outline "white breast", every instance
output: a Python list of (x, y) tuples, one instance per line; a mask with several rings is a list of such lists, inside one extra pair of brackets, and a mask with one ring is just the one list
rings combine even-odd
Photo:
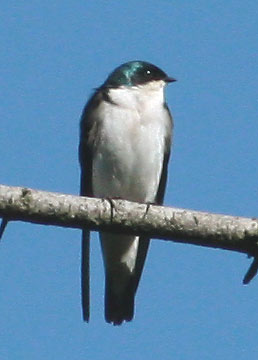
[(113, 89), (109, 93), (114, 103), (104, 102), (100, 105), (99, 111), (100, 127), (101, 135), (97, 150), (93, 160), (93, 187), (94, 195), (98, 197), (118, 197), (134, 201), (145, 202), (150, 202), (154, 201), (157, 191), (159, 185), (163, 162), (165, 141), (165, 135), (170, 129), (170, 120), (167, 112), (163, 105), (164, 101), (164, 82), (157, 82), (156, 80), (155, 84), (140, 87)]

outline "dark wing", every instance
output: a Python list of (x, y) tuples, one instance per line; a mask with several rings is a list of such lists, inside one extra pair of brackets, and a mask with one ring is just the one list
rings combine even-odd
[(161, 176), (159, 186), (156, 197), (156, 204), (161, 205), (163, 204), (164, 197), (167, 180), (168, 164), (170, 156), (171, 145), (173, 133), (173, 119), (168, 108), (166, 104), (164, 104), (165, 109), (167, 113), (168, 121), (168, 130), (167, 135), (165, 139), (165, 146), (163, 164)]
[[(171, 142), (173, 127), (173, 120), (169, 110), (166, 104), (164, 104), (165, 109), (167, 114), (167, 129), (168, 127), (167, 135), (165, 139), (165, 147), (163, 163), (161, 176), (155, 203), (161, 205), (163, 202), (167, 179), (167, 175), (168, 165), (170, 154)], [(139, 237), (139, 243), (138, 252), (136, 261), (135, 276), (134, 280), (135, 292), (136, 292), (140, 279), (144, 265), (149, 245), (151, 239), (144, 237)]]
[[(92, 183), (92, 162), (94, 145), (97, 123), (93, 116), (93, 110), (98, 106), (101, 96), (95, 93), (86, 105), (81, 116), (80, 129), (79, 159), (81, 167), (81, 176), (80, 195), (91, 197), (93, 196)], [(88, 229), (83, 229), (82, 234), (81, 276), (81, 285), (82, 307), (83, 319), (88, 322), (90, 313), (90, 262), (90, 255), (89, 257), (90, 249), (90, 233)]]
[(1, 239), (3, 234), (6, 227), (8, 223), (8, 222), (7, 218), (2, 218), (1, 224), (0, 227), (0, 241)]

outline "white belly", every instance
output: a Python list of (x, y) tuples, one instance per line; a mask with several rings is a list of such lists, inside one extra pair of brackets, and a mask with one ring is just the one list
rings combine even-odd
[[(154, 202), (158, 189), (163, 165), (165, 141), (166, 134), (171, 132), (171, 125), (169, 116), (163, 105), (163, 87), (157, 87), (156, 91), (134, 90), (110, 90), (110, 95), (114, 104), (103, 101), (98, 110), (99, 121), (98, 130), (99, 135), (94, 149), (92, 182), (94, 197), (116, 197), (139, 202)], [(116, 235), (108, 233), (101, 233), (101, 242), (106, 270), (112, 277), (115, 291), (122, 292), (127, 283), (123, 277), (127, 278), (129, 276), (124, 267), (131, 273), (134, 271), (139, 242), (139, 236), (121, 235)]]
[(160, 114), (146, 114), (145, 118), (140, 117), (137, 111), (129, 110), (108, 103), (104, 105), (109, 108), (104, 110), (106, 115), (102, 123), (101, 136), (96, 153), (93, 159), (93, 188), (94, 196), (99, 197), (118, 197), (133, 201), (146, 202), (154, 202), (160, 180), (164, 155), (164, 139), (166, 127), (160, 118)]

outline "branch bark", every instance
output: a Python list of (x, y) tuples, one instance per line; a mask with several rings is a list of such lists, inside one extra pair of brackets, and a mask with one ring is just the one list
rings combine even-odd
[(119, 233), (143, 234), (151, 238), (168, 240), (172, 241), (241, 252), (256, 257), (258, 253), (258, 219), (239, 217), (167, 207), (143, 204), (115, 199), (99, 199), (40, 191), (22, 187), (13, 187), (0, 185), (0, 216), (7, 220), (17, 220), (34, 223), (41, 224), (75, 228), (87, 228), (91, 230), (102, 230)]

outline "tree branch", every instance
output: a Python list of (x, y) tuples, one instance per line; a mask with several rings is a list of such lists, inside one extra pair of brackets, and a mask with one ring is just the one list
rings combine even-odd
[(112, 201), (105, 199), (89, 198), (41, 191), (20, 187), (12, 187), (0, 185), (0, 216), (7, 220), (17, 220), (41, 224), (75, 228), (87, 228), (91, 230), (102, 230), (119, 233), (142, 234), (152, 238), (162, 239), (177, 242), (230, 250), (245, 253), (252, 256), (258, 255), (258, 220), (253, 218), (246, 218), (175, 208), (143, 204), (122, 200), (112, 199)]

